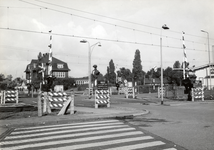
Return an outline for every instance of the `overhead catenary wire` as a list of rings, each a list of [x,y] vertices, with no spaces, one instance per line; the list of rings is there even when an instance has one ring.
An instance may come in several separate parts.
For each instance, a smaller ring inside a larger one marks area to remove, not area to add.
[[[66,34],[56,33],[52,33],[52,35],[61,36],[74,38],[87,39],[97,40],[109,42],[124,43],[139,45],[153,46],[157,47],[161,46],[159,44],[151,44],[140,42],[136,42],[121,40],[110,39],[102,38],[93,37],[85,36],[72,35]],[[10,28],[0,27],[0,29],[5,30],[17,31],[22,32],[32,33],[43,34],[50,34],[47,32],[36,31],[30,30],[20,29]],[[182,47],[169,46],[163,45],[162,46],[163,47],[177,49],[182,49]],[[186,48],[186,50],[203,51],[205,50],[194,49]]]
[[[46,51],[42,51],[35,49],[24,48],[11,46],[0,45],[0,50],[6,49],[13,50],[19,50],[16,52],[20,53],[20,51],[23,51],[28,53],[29,56],[29,53],[36,53],[38,54],[40,52],[47,53]],[[63,56],[66,60],[66,57],[72,58],[76,58],[79,62],[80,59],[84,59],[84,60],[88,58],[88,56],[84,55],[79,55],[72,53],[55,52],[54,55],[54,57],[59,56]],[[99,60],[99,62],[104,61],[108,61],[106,62],[111,61],[109,60],[113,58],[99,57],[93,56],[93,60]],[[131,62],[134,60],[132,59],[127,59],[117,58],[116,61],[125,64],[123,63]],[[158,60],[144,60],[146,59],[142,60],[142,63],[157,63],[160,61]],[[12,60],[14,59],[10,59],[2,58],[0,57],[0,60]],[[15,59],[15,61],[19,61],[17,60],[24,61],[30,61],[29,59],[25,60]],[[174,61],[165,61],[165,63],[172,63],[173,65]],[[72,62],[69,60],[68,60],[68,62]],[[202,61],[200,62],[204,62],[206,61]],[[4,56],[3,54],[2,56]]]
[[[97,16],[110,19],[119,21],[132,24],[142,26],[156,29],[160,29],[159,27],[155,27],[153,26],[147,25],[140,23],[133,22],[121,19],[120,19],[113,17],[108,16],[100,14],[98,14],[90,12],[77,9],[65,6],[63,6],[61,5],[48,2],[46,2],[39,0],[34,0],[36,1],[47,4],[59,7],[68,9],[73,10],[84,13]],[[203,38],[207,38],[205,37],[203,37],[191,34],[186,33],[186,35],[197,37]],[[181,32],[179,31],[169,30],[169,32],[172,32],[180,34]],[[135,30],[134,28],[133,30]]]
[[[132,28],[119,25],[118,25],[104,21],[102,21],[95,19],[84,16],[73,14],[75,13],[70,13],[56,9],[51,8],[46,6],[39,5],[34,3],[28,2],[24,0],[19,0],[22,2],[27,3],[31,5],[37,6],[47,10],[55,11],[56,12],[65,14],[75,16],[80,18],[89,20],[98,22],[106,24],[113,26],[114,26],[130,30],[132,31],[135,30],[135,31],[144,33],[148,34],[152,35],[151,34],[156,36],[160,36],[160,34],[150,32],[137,29],[134,29]],[[163,36],[161,37],[164,37],[169,38],[177,40],[182,41],[182,40],[183,39],[174,37],[168,36],[161,35]],[[201,44],[205,44],[204,43],[192,41],[190,40],[185,40],[188,42],[193,42]],[[175,32],[180,34],[182,33],[180,32]],[[199,37],[202,38],[206,38],[204,37]],[[156,28],[159,29],[161,28]],[[193,36],[192,34],[191,36]]]

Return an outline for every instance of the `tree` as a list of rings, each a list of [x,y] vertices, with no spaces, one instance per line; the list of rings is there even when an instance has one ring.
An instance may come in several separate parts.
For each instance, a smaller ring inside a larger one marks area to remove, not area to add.
[[[173,82],[172,73],[173,75],[173,69],[170,67],[168,67],[164,70],[163,75],[166,79],[167,78],[169,84],[172,84]]]
[[[123,67],[122,68],[121,67],[119,71],[117,71],[118,76],[122,77],[123,80],[127,79],[125,80],[130,81],[132,81],[132,74],[130,70]]]
[[[105,78],[110,82],[108,83],[115,84],[116,80],[115,66],[113,60],[111,59],[109,63],[109,67],[107,67],[107,75],[106,73]]]
[[[110,70],[108,65],[107,67],[107,72],[104,77],[109,84],[109,78]]]
[[[12,75],[7,75],[7,78],[5,78],[9,81],[12,81],[12,77],[13,79]]]
[[[174,65],[173,63],[173,68],[181,68],[181,65],[179,61],[175,61]]]
[[[174,83],[178,85],[179,86],[182,84],[182,80],[183,76],[182,71],[177,70],[173,70],[171,75],[171,79],[172,83]],[[175,61],[174,65],[173,63],[173,68],[181,68],[181,65],[179,61]]]
[[[142,77],[143,79],[142,74],[142,69],[141,60],[140,51],[137,49],[135,53],[135,55],[133,63],[133,67],[132,71],[134,83],[136,81],[139,81]]]
[[[5,79],[5,78],[4,74],[0,74],[0,81],[6,80]]]

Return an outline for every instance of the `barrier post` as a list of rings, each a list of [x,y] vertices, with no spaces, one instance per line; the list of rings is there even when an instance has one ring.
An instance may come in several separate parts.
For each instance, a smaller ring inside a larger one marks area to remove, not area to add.
[[[71,95],[70,98],[71,98],[70,109],[70,114],[74,114],[74,95]]]
[[[133,94],[133,98],[135,98],[135,88],[134,87],[132,88]]]
[[[6,95],[6,91],[3,91],[3,104],[5,104],[5,100],[6,96],[4,95]]]
[[[125,90],[126,97],[128,100],[128,87],[126,87]]]
[[[46,92],[45,94],[44,92],[44,96],[43,107],[43,113],[48,114],[52,113],[51,112],[50,105],[49,101],[50,97],[48,94],[48,92]]]
[[[18,104],[18,90],[17,89],[15,94],[16,96],[16,104]]]
[[[39,92],[37,104],[38,110],[38,116],[42,116],[42,99],[41,101],[42,92],[40,90]]]
[[[1,103],[0,104],[3,104],[3,91],[1,91],[0,94],[0,101]]]
[[[192,88],[191,92],[192,98],[192,102],[194,102],[194,88]]]

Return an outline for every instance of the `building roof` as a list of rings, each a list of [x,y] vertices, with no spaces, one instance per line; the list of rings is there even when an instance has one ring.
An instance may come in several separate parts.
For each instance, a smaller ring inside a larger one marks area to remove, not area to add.
[[[70,71],[70,69],[68,67],[67,63],[64,62],[54,57],[52,57],[52,70],[55,71]],[[30,71],[30,67],[34,65],[32,64],[36,64],[36,65],[33,69],[33,70],[37,70],[39,69],[38,64],[39,63],[38,59],[32,59],[30,64],[28,64],[25,71],[23,72],[28,72]],[[49,58],[49,56],[47,52],[45,55],[44,53],[41,61],[45,64],[48,62]],[[63,64],[63,68],[58,68],[57,65],[59,64]]]

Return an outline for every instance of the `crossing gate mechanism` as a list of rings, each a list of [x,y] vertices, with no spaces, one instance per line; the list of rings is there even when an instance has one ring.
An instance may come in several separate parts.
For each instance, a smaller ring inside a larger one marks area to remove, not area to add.
[[[2,91],[0,95],[1,95],[1,104],[4,104],[8,102],[10,103],[15,102],[17,105],[18,103],[18,90],[4,90],[6,91]]]
[[[204,92],[203,87],[196,87],[191,89],[193,90],[191,91],[192,95],[192,101],[199,100],[205,101],[204,100]]]
[[[74,112],[74,95],[68,95],[67,93],[63,92],[42,92],[39,97],[38,100],[38,116],[42,116],[42,105],[43,107],[43,113],[51,113],[51,109],[56,109],[60,110],[58,114],[59,115],[64,115],[69,108],[70,108],[70,114],[73,114]]]
[[[106,105],[108,106],[106,107],[110,107],[110,91],[108,90],[95,90],[95,108],[98,108],[99,105],[103,105],[101,106]]]

